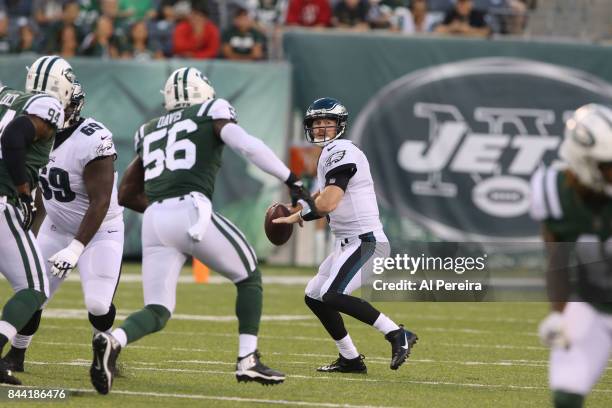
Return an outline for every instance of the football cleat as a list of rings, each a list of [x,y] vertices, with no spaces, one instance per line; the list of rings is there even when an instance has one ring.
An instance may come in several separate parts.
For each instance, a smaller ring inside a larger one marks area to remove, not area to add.
[[[95,335],[92,341],[93,357],[93,361],[90,370],[90,375],[92,384],[99,394],[108,394],[112,386],[114,376],[117,371],[116,366],[116,361],[121,350],[121,346],[113,336],[102,332]]]
[[[397,370],[405,361],[409,355],[412,347],[415,345],[418,339],[417,335],[404,329],[404,326],[400,324],[398,329],[390,332],[385,335],[385,337],[391,344],[392,353],[390,367],[393,370]]]
[[[14,377],[12,371],[8,368],[8,364],[3,360],[0,360],[0,383],[7,384],[16,385],[20,385],[22,384],[20,380],[18,378]]]
[[[242,358],[238,358],[237,361],[235,374],[238,382],[257,382],[264,385],[271,385],[283,383],[285,379],[285,374],[270,368],[261,363],[258,350],[255,351]]]
[[[21,349],[12,347],[9,351],[1,360],[5,362],[8,369],[14,372],[24,372],[24,365],[25,353],[26,349]]]
[[[367,367],[363,361],[365,356],[361,354],[357,357],[353,359],[348,359],[343,356],[339,353],[339,358],[334,361],[328,365],[322,366],[317,368],[317,371],[322,372],[331,372],[352,373],[356,373],[367,374]]]

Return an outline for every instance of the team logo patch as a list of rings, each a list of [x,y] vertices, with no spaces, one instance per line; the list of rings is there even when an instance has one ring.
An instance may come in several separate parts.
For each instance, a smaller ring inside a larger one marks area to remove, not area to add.
[[[558,157],[557,151],[562,141],[565,122],[579,106],[589,103],[611,104],[612,85],[588,73],[554,65],[513,58],[483,58],[436,66],[411,73],[392,82],[371,99],[360,114],[351,134],[353,141],[361,146],[369,159],[380,205],[393,217],[409,219],[423,227],[423,231],[450,241],[476,240],[480,241],[535,238],[539,236],[538,225],[529,217],[530,179],[540,164],[550,165]],[[589,143],[589,135],[581,135],[585,144]],[[380,134],[385,135],[385,143],[380,143]]]
[[[342,151],[338,151],[334,153],[327,158],[325,162],[325,167],[329,167],[343,159],[347,151],[343,150]]]
[[[105,156],[110,154],[114,149],[114,145],[112,140],[110,139],[109,139],[104,141],[104,142],[97,146],[96,151],[96,155],[99,156]]]

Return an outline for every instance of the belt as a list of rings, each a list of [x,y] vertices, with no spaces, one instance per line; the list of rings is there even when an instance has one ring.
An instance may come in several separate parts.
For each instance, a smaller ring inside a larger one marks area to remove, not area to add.
[[[352,237],[346,238],[341,239],[341,246],[343,247],[356,239],[360,239],[361,241],[368,242],[376,242],[376,239],[373,231],[372,231],[365,233],[361,234],[356,237]]]
[[[164,201],[175,200],[182,201],[190,194],[186,194],[181,196],[175,197],[170,197],[162,199],[155,201],[155,203],[163,203]]]

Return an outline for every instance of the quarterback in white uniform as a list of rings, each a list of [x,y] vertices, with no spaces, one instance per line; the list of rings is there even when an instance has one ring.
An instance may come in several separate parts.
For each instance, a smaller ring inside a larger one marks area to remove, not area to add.
[[[39,179],[46,215],[38,233],[38,241],[46,267],[49,289],[48,300],[52,297],[68,274],[78,265],[85,303],[94,332],[106,332],[112,327],[115,316],[115,308],[112,302],[119,279],[124,239],[123,208],[117,204],[116,173],[114,169],[116,154],[111,132],[101,123],[92,118],[80,118],[80,112],[84,103],[84,94],[80,84],[76,83],[67,113],[67,126],[57,134],[48,164],[40,170]],[[14,371],[23,371],[25,351],[38,327],[42,312],[41,308],[28,323],[12,340],[12,347],[4,359]]]
[[[391,344],[392,352],[390,368],[395,370],[404,363],[417,339],[415,334],[398,325],[367,302],[350,294],[361,286],[362,267],[374,256],[388,256],[388,242],[380,222],[375,192],[368,161],[363,152],[349,140],[337,139],[345,132],[348,116],[346,108],[337,100],[330,98],[321,98],[313,102],[308,109],[304,121],[305,132],[308,141],[323,147],[318,163],[317,176],[319,191],[307,200],[300,200],[298,211],[289,216],[276,219],[275,223],[300,223],[328,216],[330,227],[336,238],[334,252],[327,257],[320,266],[317,275],[307,284],[305,301],[335,341],[339,351],[339,358],[330,364],[318,368],[318,371],[366,373],[367,369],[344,325],[340,312],[351,316],[379,330]],[[382,248],[383,254],[377,253]]]

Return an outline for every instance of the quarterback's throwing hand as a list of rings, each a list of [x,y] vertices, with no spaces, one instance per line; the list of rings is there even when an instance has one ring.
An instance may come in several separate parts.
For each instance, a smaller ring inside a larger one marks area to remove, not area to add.
[[[298,211],[286,217],[280,217],[272,220],[272,223],[277,224],[290,224],[299,223],[300,227],[304,226],[303,225],[303,220],[302,220],[300,212]]]
[[[570,343],[566,333],[564,321],[562,313],[556,311],[550,313],[539,325],[538,331],[540,339],[544,345],[554,347],[569,348]]]
[[[53,275],[61,279],[67,277],[71,271],[75,268],[79,258],[84,248],[83,244],[77,240],[75,238],[67,247],[61,250],[49,258],[48,261],[52,263],[51,272]]]

